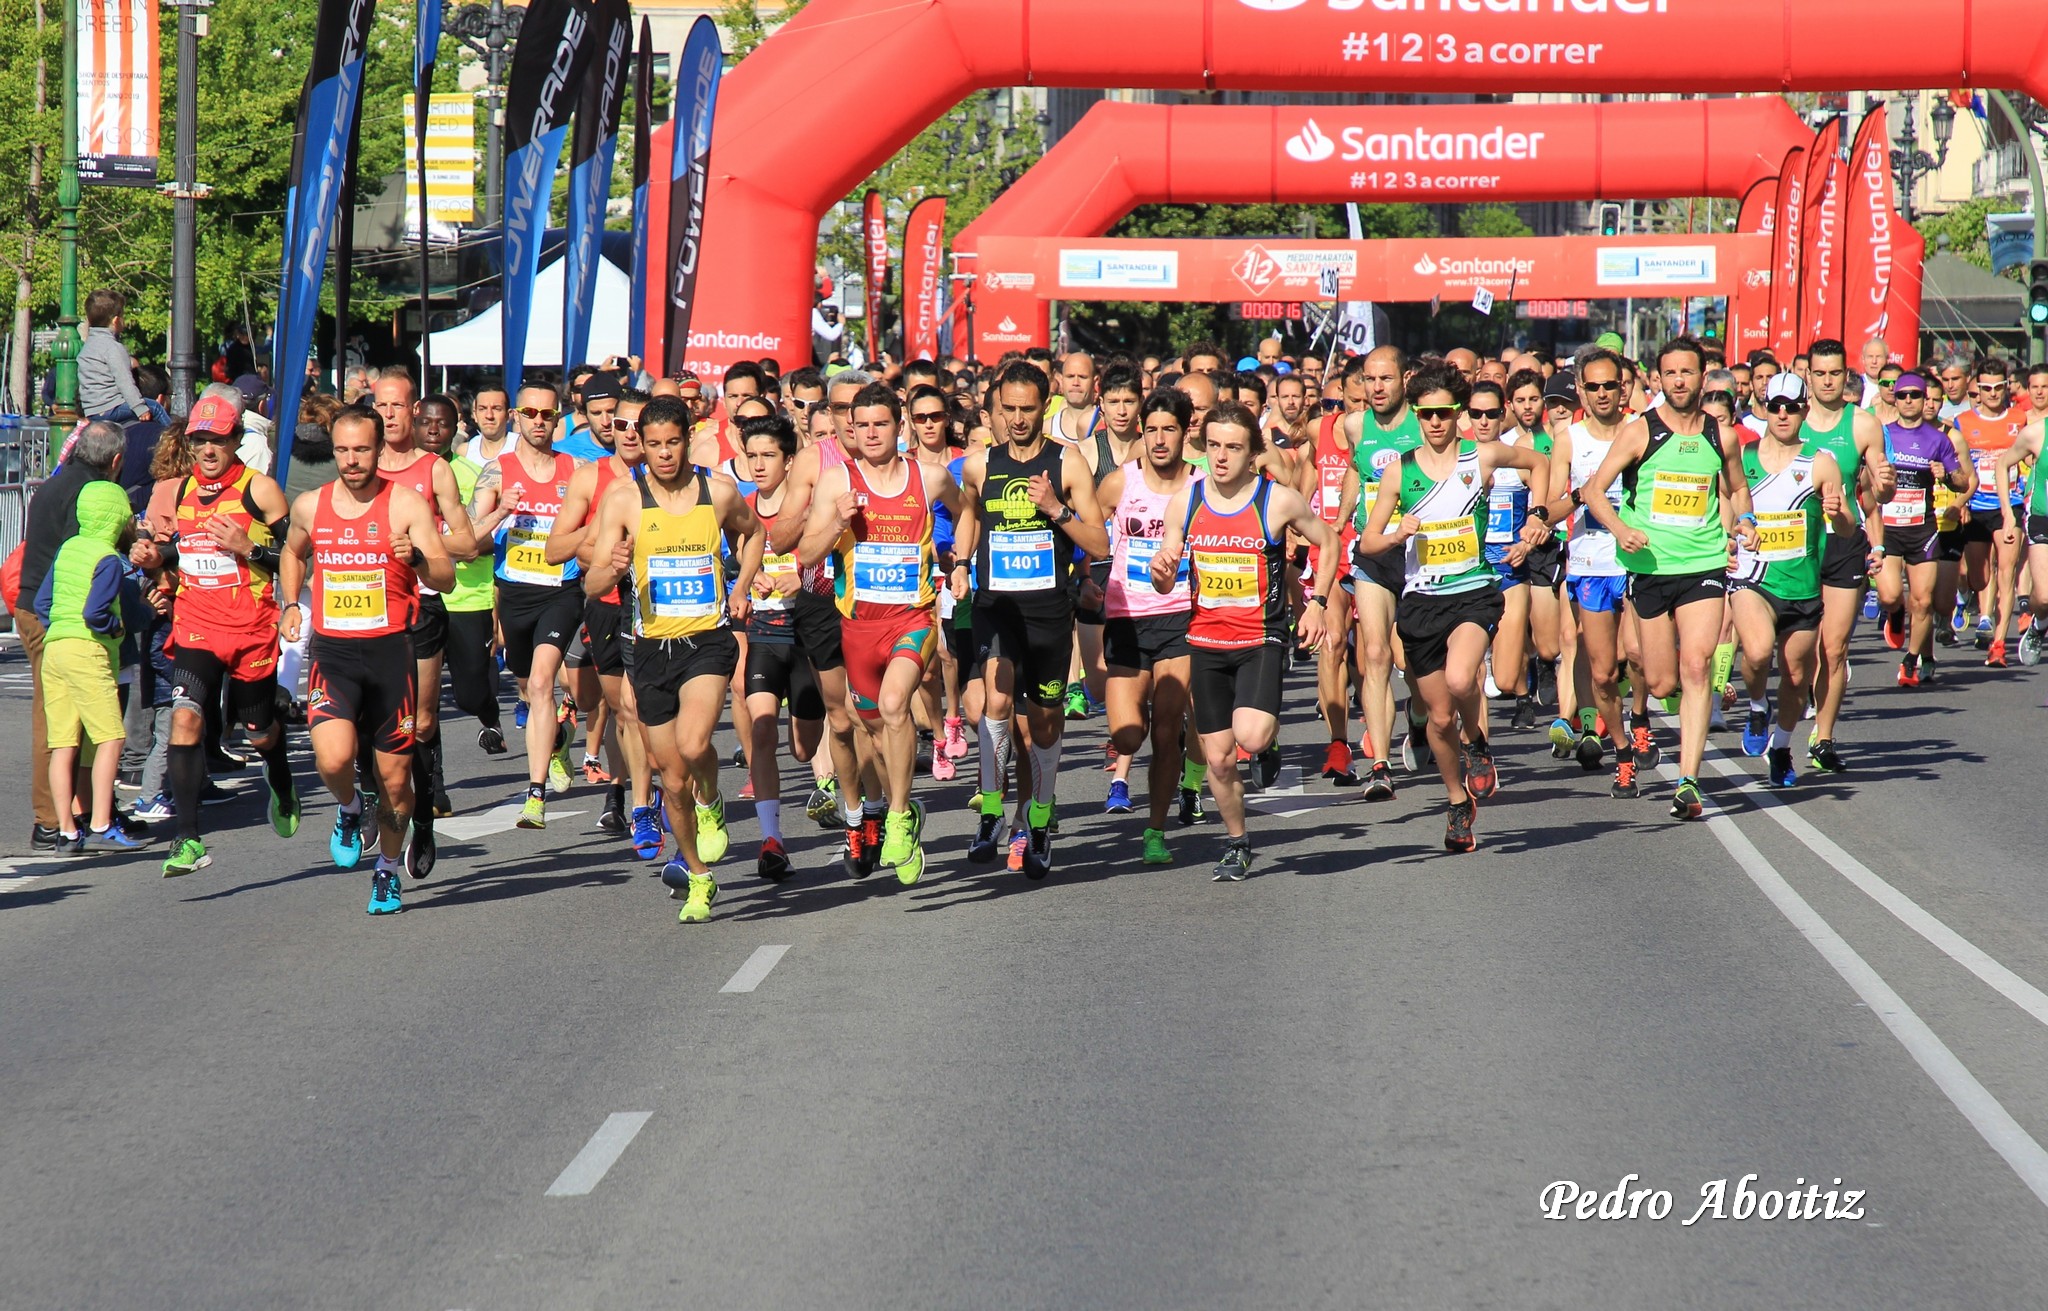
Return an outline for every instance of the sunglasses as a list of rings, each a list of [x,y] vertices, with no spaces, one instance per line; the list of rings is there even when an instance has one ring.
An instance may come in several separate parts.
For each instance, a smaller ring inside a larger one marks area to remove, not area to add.
[[[1594,393],[1617,392],[1621,389],[1622,384],[1619,380],[1607,382],[1583,382],[1579,384],[1583,391]]]
[[[1322,409],[1325,413],[1334,413],[1341,409],[1343,404],[1342,400],[1337,398],[1324,398],[1321,403]]]
[[[1723,390],[1717,390],[1704,393],[1701,399],[1703,403],[1710,402],[1718,402],[1732,405],[1734,401],[1734,393]]]
[[[791,398],[787,403],[795,410],[799,412],[806,412],[813,404],[822,404],[822,401],[818,402],[806,401],[800,398]]]
[[[1768,412],[1774,414],[1790,414],[1803,412],[1808,408],[1804,402],[1780,398],[1768,401],[1765,407]]]
[[[1453,405],[1449,406],[1416,406],[1415,411],[1420,418],[1438,420],[1454,420],[1460,412],[1460,407]]]
[[[947,412],[942,410],[913,413],[910,417],[912,421],[917,423],[936,422],[942,422],[948,417]]]
[[[1879,378],[1878,385],[1883,388],[1891,388],[1895,386],[1896,378]]]
[[[621,417],[613,416],[609,422],[609,426],[614,429],[638,429],[640,422],[637,417]]]
[[[1504,408],[1491,408],[1483,409],[1475,407],[1468,407],[1467,413],[1475,420],[1492,421],[1499,421],[1504,418],[1506,412]]]
[[[520,415],[532,420],[552,420],[560,416],[560,410],[553,408],[527,407],[520,407],[515,411]]]
[[[216,445],[223,446],[231,446],[239,444],[232,435],[207,432],[195,432],[186,434],[186,442],[192,446]]]
[[[1901,390],[1894,389],[1894,400],[1899,401],[1905,401],[1924,400],[1928,394],[1925,390],[1909,388]]]

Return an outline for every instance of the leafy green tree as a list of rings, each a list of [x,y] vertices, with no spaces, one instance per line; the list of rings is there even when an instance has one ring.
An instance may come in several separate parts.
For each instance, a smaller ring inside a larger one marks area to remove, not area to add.
[[[794,17],[808,0],[787,0],[781,5],[779,14],[763,17],[757,0],[725,0],[718,13],[718,21],[725,34],[728,58],[734,62],[752,53],[771,33],[773,27]]]
[[[1489,203],[1465,205],[1460,208],[1457,219],[1458,235],[1464,238],[1516,238],[1533,236],[1534,232],[1521,218],[1517,209],[1510,204]]]

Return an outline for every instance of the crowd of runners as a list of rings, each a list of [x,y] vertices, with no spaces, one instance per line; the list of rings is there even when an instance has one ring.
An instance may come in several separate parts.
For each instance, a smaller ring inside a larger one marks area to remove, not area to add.
[[[222,724],[261,760],[272,829],[289,838],[301,822],[287,729],[302,715],[320,782],[333,796],[332,862],[373,865],[370,913],[402,910],[404,881],[433,874],[436,821],[453,813],[444,777],[445,697],[489,756],[524,751],[520,828],[545,829],[550,794],[593,786],[622,858],[658,863],[687,923],[704,921],[740,853],[771,883],[795,873],[781,799],[798,795],[846,875],[919,882],[934,856],[1044,878],[1054,869],[1066,724],[1106,716],[1102,783],[1067,777],[1066,807],[1143,814],[1141,861],[1171,866],[1170,833],[1220,818],[1216,880],[1243,880],[1255,864],[1244,796],[1278,778],[1283,693],[1314,699],[1329,745],[1303,772],[1382,803],[1432,769],[1445,794],[1447,851],[1475,849],[1480,806],[1502,786],[1492,744],[1496,731],[1546,732],[1558,767],[1597,775],[1613,798],[1642,797],[1660,757],[1676,760],[1671,816],[1702,816],[1701,760],[1712,729],[1736,729],[1775,787],[1850,767],[1839,734],[1854,624],[1873,618],[1898,656],[1897,684],[1926,689],[1942,660],[2038,662],[2048,599],[2048,497],[2041,456],[2048,369],[1958,359],[1925,374],[1899,368],[1882,341],[1733,363],[1683,337],[1636,364],[1605,341],[1558,362],[1539,352],[1406,357],[1392,346],[1349,358],[1227,357],[1205,342],[1163,360],[1021,353],[986,368],[955,361],[781,374],[770,360],[732,367],[719,386],[586,366],[557,381],[422,398],[404,371],[386,372],[354,403],[311,402],[285,486],[250,465],[241,405],[210,392],[164,434],[151,510],[115,531],[80,498],[76,530],[126,558],[160,620],[172,687],[161,795],[123,816],[74,795],[69,757],[38,781],[36,845],[62,851],[139,842],[137,813],[170,826],[167,878],[207,867],[209,770],[241,765],[218,741]],[[971,806],[977,827],[963,852],[927,851],[927,804]],[[37,677],[52,749],[81,745],[55,664]],[[77,580],[59,566],[35,597],[55,639]],[[111,477],[110,438],[90,424],[68,457]],[[501,669],[516,685],[511,737],[500,719]],[[732,763],[713,744],[729,721],[741,746]]]

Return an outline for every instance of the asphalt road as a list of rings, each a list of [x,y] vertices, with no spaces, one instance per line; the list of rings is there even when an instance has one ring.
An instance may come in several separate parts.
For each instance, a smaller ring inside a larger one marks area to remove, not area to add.
[[[1503,792],[1481,811],[1478,854],[1443,854],[1441,793],[1420,779],[1370,808],[1314,781],[1254,817],[1259,877],[1232,887],[1208,881],[1221,827],[1173,832],[1177,868],[1137,863],[1138,817],[1100,817],[1100,721],[1071,733],[1056,874],[1042,885],[964,865],[964,779],[938,788],[927,883],[840,879],[824,836],[793,815],[801,878],[771,889],[750,874],[754,825],[742,804],[714,923],[683,928],[653,871],[591,826],[599,798],[579,787],[539,835],[476,818],[514,795],[514,768],[480,755],[466,721],[450,720],[452,790],[470,830],[393,919],[365,916],[368,874],[328,868],[324,803],[289,844],[263,827],[252,773],[238,803],[208,811],[213,868],[166,883],[149,856],[0,871],[0,1306],[45,1308],[850,1306],[2039,1307],[2048,1252],[2048,900],[2040,888],[2042,676],[1957,667],[1937,688],[1902,693],[1870,640],[1842,735],[1854,772],[1767,797],[1717,777],[1710,823],[1678,826],[1657,799],[1620,803],[1526,732],[1500,737]],[[1560,1180],[1603,1195],[1626,1177],[1664,1219],[1547,1219]],[[1748,1190],[1806,1191],[1837,1219],[1745,1218]],[[22,664],[0,656],[0,734],[26,740]],[[0,826],[17,853],[29,827],[20,751]],[[1297,713],[1286,733],[1290,764],[1315,769],[1318,734]],[[1761,772],[1724,733],[1722,762],[1745,779]],[[1720,1179],[1723,1204],[1686,1225]]]

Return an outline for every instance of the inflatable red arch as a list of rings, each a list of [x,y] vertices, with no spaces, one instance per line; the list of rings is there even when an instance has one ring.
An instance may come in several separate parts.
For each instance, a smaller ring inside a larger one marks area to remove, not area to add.
[[[958,236],[953,247],[963,257],[977,255],[984,237],[1092,237],[1102,235],[1136,206],[1155,203],[1326,203],[1340,201],[1536,201],[1693,196],[1742,198],[1766,178],[1774,178],[1788,151],[1814,138],[1783,98],[1765,96],[1691,101],[1383,106],[1172,106],[1100,102],[1053,148]],[[1028,345],[1046,345],[1046,300],[1009,280],[981,278],[974,289],[979,358],[991,359],[1017,344],[1017,333],[990,336],[1003,320],[1027,327]],[[963,259],[963,272],[979,272],[975,261]]]
[[[2048,7],[2039,0],[1114,0],[814,0],[740,65],[720,88],[702,269],[689,358],[713,374],[735,359],[770,355],[792,365],[806,356],[817,224],[824,214],[917,132],[976,89],[1016,85],[1321,91],[1472,92],[1620,92],[1892,89],[1978,85],[2016,88],[2048,101]]]

